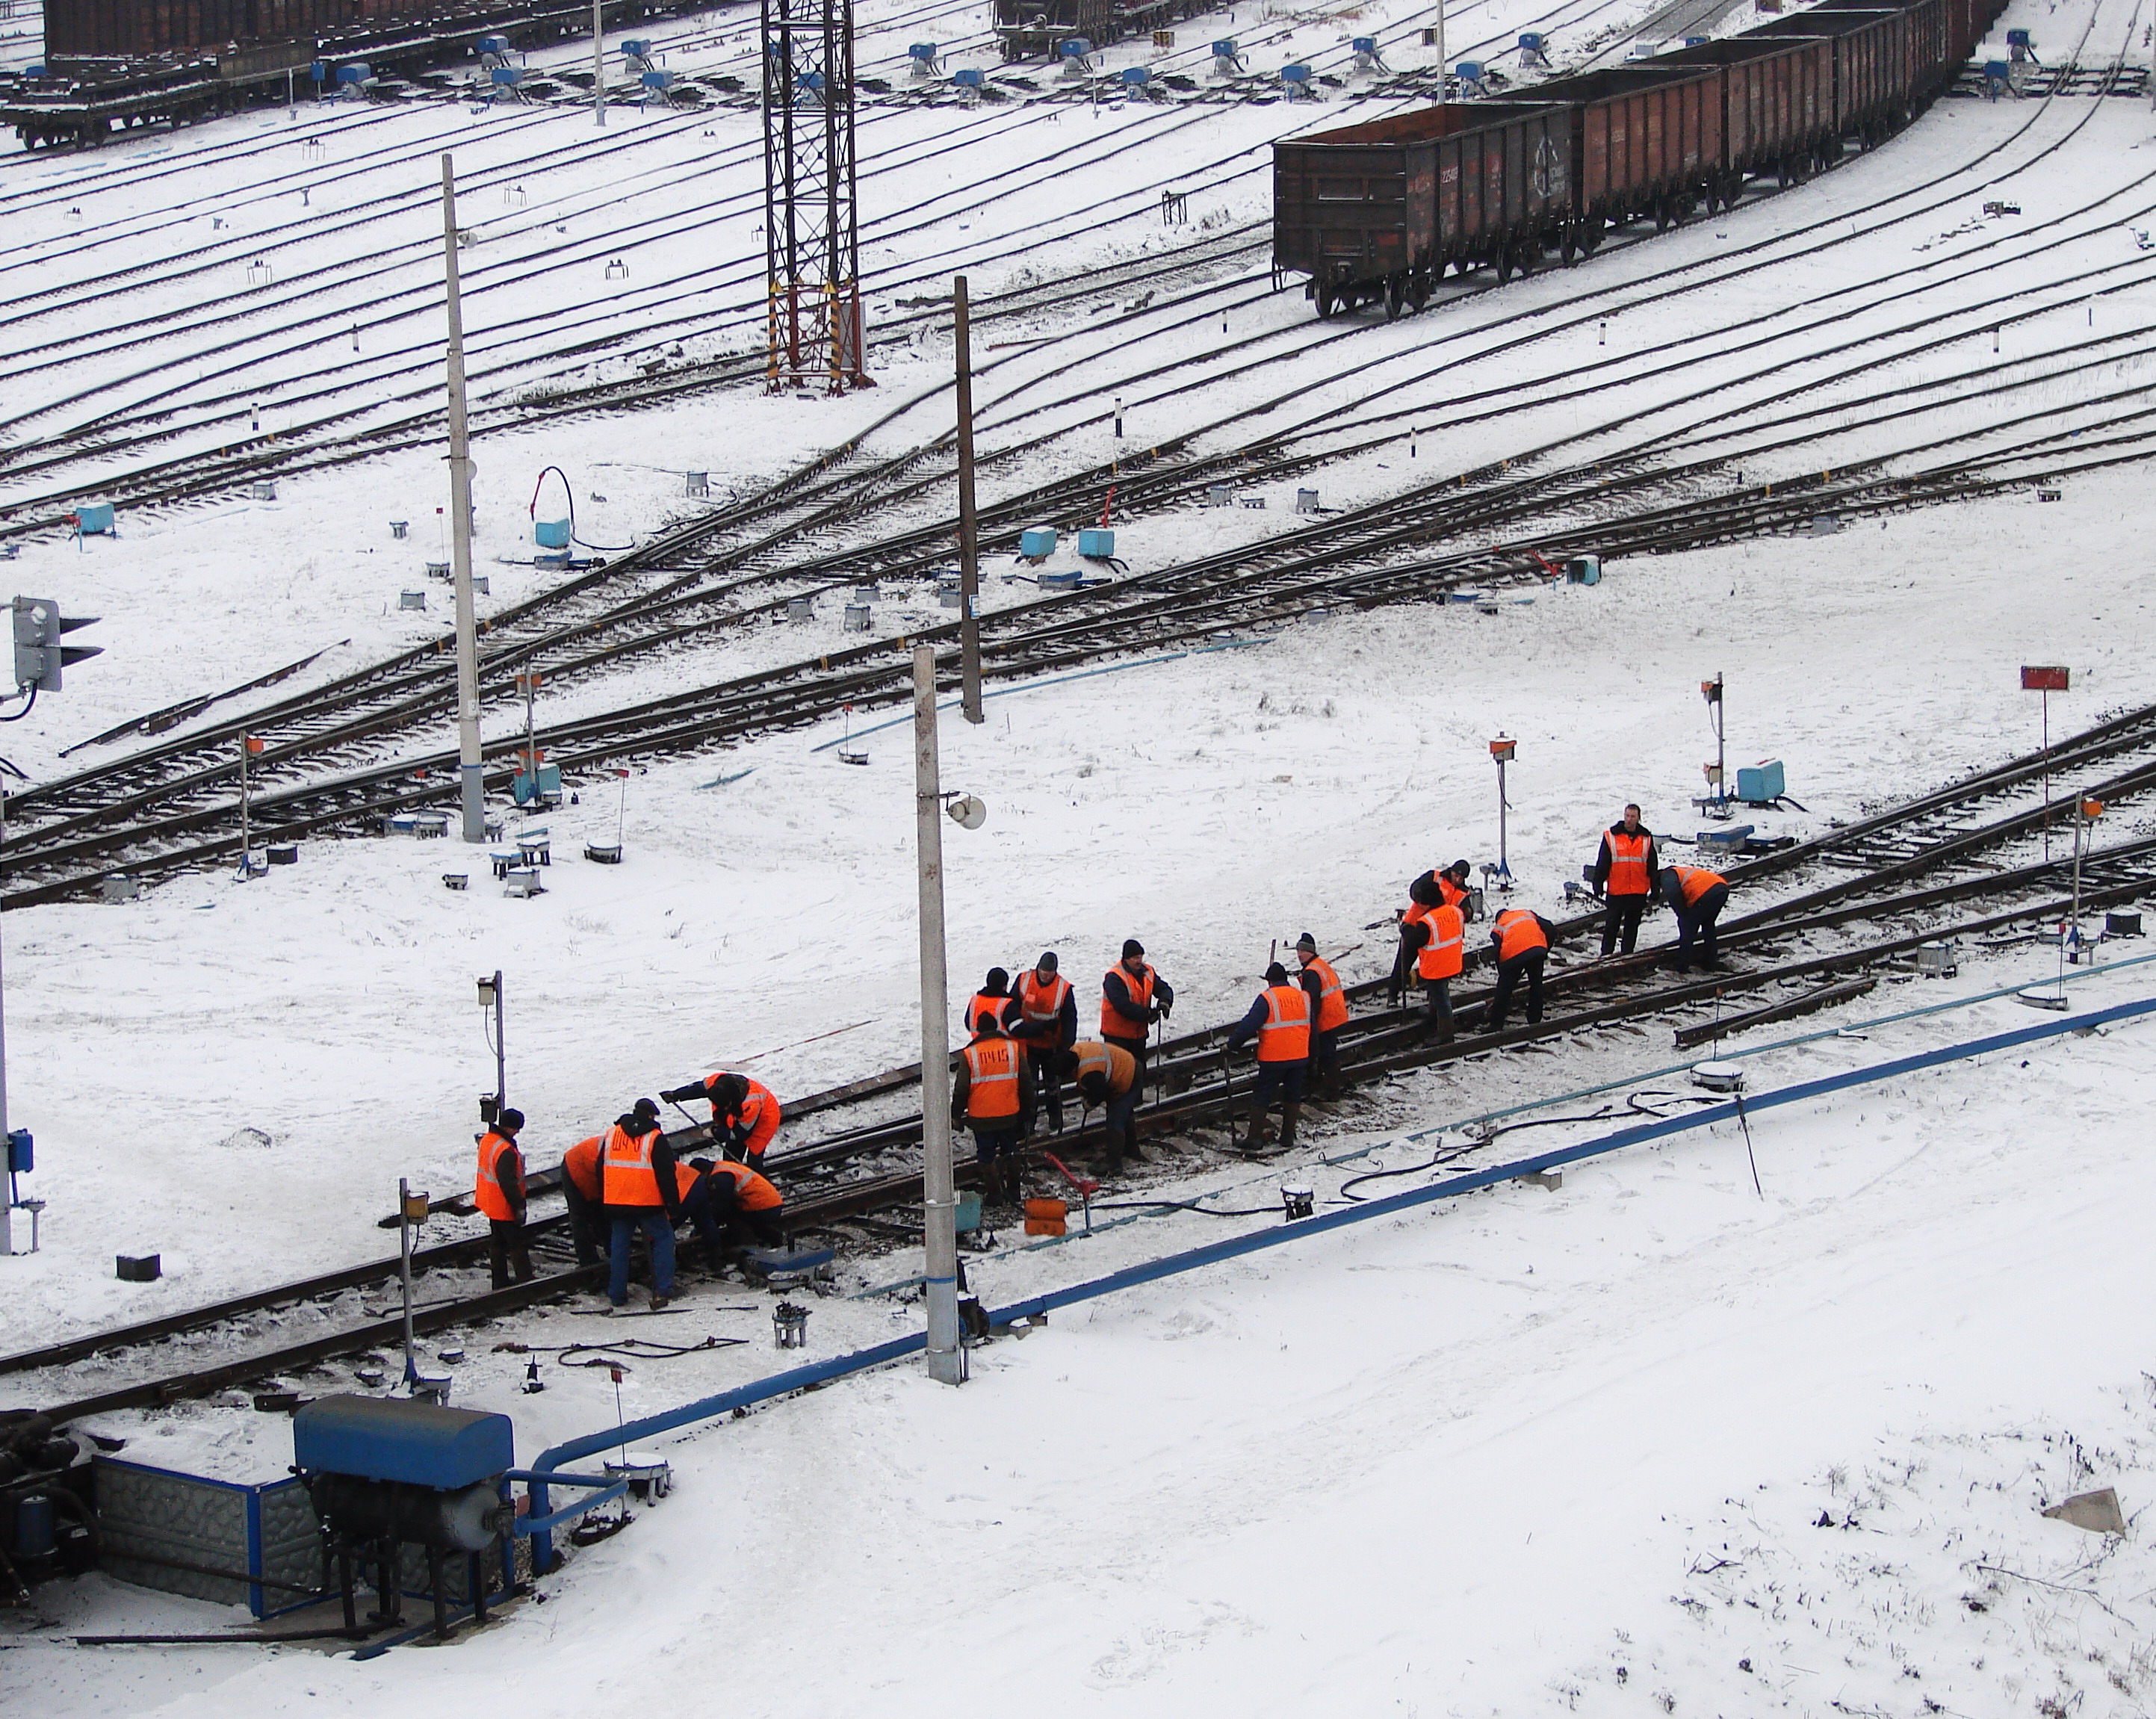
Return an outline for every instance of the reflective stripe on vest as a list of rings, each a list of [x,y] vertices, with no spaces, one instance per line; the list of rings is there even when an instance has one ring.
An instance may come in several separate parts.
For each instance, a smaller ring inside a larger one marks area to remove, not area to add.
[[[656,1208],[664,1206],[653,1158],[653,1147],[660,1137],[658,1129],[632,1137],[617,1123],[606,1135],[602,1162],[602,1194],[605,1205],[634,1208]]]
[[[1727,881],[1722,875],[1703,869],[1676,867],[1681,890],[1686,906],[1696,906],[1701,897],[1709,890]]]
[[[1467,889],[1454,881],[1449,875],[1439,872],[1435,876],[1442,905],[1456,908],[1461,907],[1467,899],[1468,892]]]
[[[1308,1059],[1311,1039],[1311,998],[1300,986],[1282,984],[1269,987],[1264,994],[1268,1017],[1258,1031],[1257,1060],[1261,1063],[1294,1062]]]
[[[1651,881],[1647,857],[1652,838],[1644,830],[1634,836],[1612,830],[1604,837],[1612,855],[1605,881],[1605,892],[1611,895],[1644,895],[1650,892]]]
[[[1346,1023],[1349,1013],[1344,997],[1342,983],[1336,971],[1322,958],[1313,957],[1303,971],[1318,975],[1321,983],[1317,1009],[1317,1029],[1322,1032],[1332,1030]]]
[[[1073,1080],[1081,1080],[1091,1073],[1105,1075],[1109,1096],[1120,1096],[1129,1091],[1136,1078],[1136,1059],[1121,1047],[1086,1041],[1072,1046],[1079,1060]]]
[[[562,1171],[568,1180],[587,1199],[599,1200],[602,1189],[599,1156],[603,1143],[600,1137],[592,1137],[572,1147],[562,1160]]]
[[[1447,905],[1423,909],[1419,918],[1427,927],[1430,937],[1418,954],[1417,978],[1427,982],[1458,977],[1464,967],[1465,919],[1456,906]]]
[[[482,1214],[494,1221],[512,1221],[517,1214],[509,1193],[501,1186],[497,1167],[501,1153],[514,1145],[508,1137],[490,1131],[479,1141],[475,1203]]]
[[[783,1116],[774,1094],[761,1082],[749,1079],[747,1094],[732,1120],[737,1124],[750,1131],[743,1148],[752,1160],[758,1160],[777,1131]]]
[[[1132,1021],[1119,1014],[1107,1000],[1104,988],[1108,979],[1121,978],[1132,1007],[1143,1013],[1150,1010],[1156,975],[1149,965],[1142,965],[1140,976],[1133,978],[1120,962],[1105,976],[1101,1013],[1101,1032],[1110,1037],[1144,1039],[1148,1024],[1142,1020]]]
[[[1548,940],[1534,915],[1527,911],[1515,909],[1499,913],[1492,926],[1499,938],[1499,961],[1509,960],[1534,950],[1548,948]]]
[[[963,1030],[970,1035],[975,1029],[975,1024],[980,1013],[988,1013],[999,1026],[1004,1024],[1006,1009],[1011,1000],[1008,995],[998,997],[983,992],[975,993],[967,1003],[963,1024]]]
[[[729,1160],[721,1160],[713,1166],[712,1175],[726,1174],[735,1183],[739,1203],[743,1209],[752,1212],[778,1209],[783,1203],[783,1198],[773,1183],[750,1167]]]
[[[1019,1049],[1012,1040],[999,1036],[979,1039],[964,1047],[963,1053],[971,1076],[966,1114],[969,1119],[994,1121],[1016,1116],[1019,1110]]]
[[[1069,982],[1058,975],[1045,987],[1036,984],[1034,972],[1029,969],[1021,977],[1018,993],[1024,1020],[1040,1025],[1055,1021],[1060,1015],[1065,1001],[1071,989]]]

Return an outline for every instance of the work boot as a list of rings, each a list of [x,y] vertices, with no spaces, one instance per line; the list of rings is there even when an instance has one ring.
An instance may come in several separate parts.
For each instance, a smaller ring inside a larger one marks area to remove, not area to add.
[[[999,1162],[992,1162],[982,1167],[981,1178],[985,1203],[998,1206],[1008,1205],[1010,1202],[1002,1165]]]
[[[1137,1126],[1134,1121],[1126,1126],[1121,1153],[1134,1163],[1143,1163],[1148,1161],[1139,1148]]]
[[[670,1305],[672,1298],[669,1296],[654,1292],[651,1294],[649,1303],[650,1311],[656,1312],[662,1311]]]
[[[1282,1113],[1282,1123],[1280,1137],[1280,1147],[1284,1152],[1295,1147],[1297,1126],[1301,1106],[1298,1101],[1284,1104]]]
[[[1271,1131],[1264,1110],[1254,1106],[1250,1113],[1249,1134],[1241,1145],[1241,1150],[1253,1152],[1265,1149],[1270,1146],[1272,1138]]]

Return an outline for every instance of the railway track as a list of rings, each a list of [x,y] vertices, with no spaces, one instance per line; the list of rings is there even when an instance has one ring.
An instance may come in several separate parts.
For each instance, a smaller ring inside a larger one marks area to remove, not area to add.
[[[1541,1041],[1656,1021],[1674,1028],[1679,1044],[1712,1042],[1723,1032],[1845,1002],[1885,977],[1907,976],[1918,948],[1948,939],[1975,945],[2025,936],[2056,921],[2074,902],[2069,855],[2030,853],[2055,806],[2041,791],[2051,777],[2073,773],[2080,793],[2128,802],[2156,788],[2156,706],[2122,713],[2042,752],[2022,756],[1727,870],[1745,902],[1779,880],[1835,869],[1855,872],[1766,900],[1722,925],[1721,945],[1747,964],[1701,977],[1660,971],[1666,945],[1608,961],[1564,962],[1568,947],[1598,928],[1599,912],[1560,921],[1543,1021],[1488,1031],[1487,952],[1475,951],[1455,1005],[1460,1037],[1434,1041],[1415,1007],[1389,1001],[1385,978],[1349,986],[1353,1013],[1342,1037],[1343,1081],[1366,1090],[1403,1074]],[[45,1409],[61,1421],[164,1404],[388,1346],[402,1327],[361,1292],[394,1280],[398,1262],[386,1258],[151,1321],[0,1357],[0,1374],[28,1375],[64,1367],[134,1373],[123,1357],[206,1333],[257,1337],[280,1311],[306,1306],[311,1326],[327,1314],[340,1327],[263,1349],[177,1372],[108,1381],[109,1388]],[[920,1197],[918,1116],[908,1113],[839,1127],[774,1155],[772,1169],[788,1186],[789,1227],[873,1249],[910,1233]],[[1155,1054],[1141,1134],[1211,1148],[1247,1100],[1247,1075],[1228,1066],[1220,1048],[1227,1029],[1214,1026],[1164,1042]],[[535,1220],[539,1255],[549,1268],[531,1283],[501,1291],[459,1283],[449,1297],[421,1302],[415,1321],[422,1332],[498,1317],[596,1284],[595,1272],[573,1265],[560,1215]],[[2083,855],[2078,901],[2084,914],[2156,896],[2156,838],[2136,834]],[[900,1099],[919,1082],[917,1065],[866,1077],[789,1106],[796,1132],[810,1118]],[[418,1250],[414,1261],[430,1291],[482,1256],[484,1239],[469,1236]],[[1085,1152],[1099,1137],[1084,1119],[1055,1141],[1061,1153]],[[1722,1010],[1730,998],[1754,1007],[1726,1021]],[[701,1131],[670,1136],[685,1154]],[[559,1173],[541,1173],[534,1194],[552,1188]],[[434,1203],[454,1213],[463,1197]]]

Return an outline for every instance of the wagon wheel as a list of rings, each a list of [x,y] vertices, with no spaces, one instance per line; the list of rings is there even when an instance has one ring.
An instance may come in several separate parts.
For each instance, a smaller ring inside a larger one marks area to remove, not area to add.
[[[1405,305],[1405,288],[1404,277],[1397,273],[1389,277],[1385,285],[1383,300],[1386,319],[1389,321],[1398,320]]]
[[[1532,275],[1539,262],[1540,248],[1537,241],[1531,238],[1520,241],[1517,249],[1517,270],[1523,276]]]
[[[1433,288],[1433,279],[1428,272],[1418,270],[1410,275],[1408,290],[1409,301],[1418,312],[1428,304]]]
[[[1512,275],[1514,260],[1512,250],[1509,246],[1501,247],[1496,254],[1496,264],[1498,280],[1501,285],[1508,282]]]
[[[1575,226],[1568,223],[1562,228],[1559,244],[1559,254],[1562,264],[1568,268],[1573,264],[1579,252],[1578,233]]]
[[[1321,282],[1316,286],[1315,295],[1317,316],[1321,320],[1327,320],[1333,315],[1335,302],[1332,292],[1329,285]]]

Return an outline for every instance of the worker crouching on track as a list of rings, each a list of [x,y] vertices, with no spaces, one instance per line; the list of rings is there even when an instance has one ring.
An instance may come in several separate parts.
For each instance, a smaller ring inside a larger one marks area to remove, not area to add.
[[[567,1209],[572,1239],[578,1265],[587,1266],[598,1264],[607,1251],[608,1239],[603,1208],[601,1161],[604,1137],[594,1135],[578,1143],[565,1154],[561,1167],[561,1183]]]
[[[1661,897],[1675,911],[1680,931],[1673,963],[1678,971],[1688,971],[1692,964],[1691,947],[1697,939],[1701,947],[1700,965],[1709,969],[1717,965],[1717,922],[1729,897],[1729,885],[1721,875],[1704,869],[1671,865],[1661,870],[1657,880]]]
[[[1096,1041],[1075,1041],[1068,1050],[1058,1054],[1058,1072],[1071,1076],[1083,1106],[1104,1106],[1105,1173],[1119,1173],[1123,1167],[1126,1139],[1134,1125],[1134,1113],[1139,1096],[1137,1060],[1122,1047]]]
[[[1512,909],[1497,914],[1490,936],[1497,954],[1496,984],[1490,1007],[1488,1029],[1493,1033],[1502,1029],[1512,994],[1523,978],[1526,983],[1527,1019],[1530,1024],[1539,1024],[1543,1015],[1543,972],[1554,928],[1540,916],[1526,910]]]
[[[1640,822],[1640,808],[1635,804],[1626,804],[1620,820],[1604,832],[1596,859],[1586,875],[1595,895],[1607,899],[1601,952],[1605,958],[1615,952],[1634,953],[1641,916],[1654,896],[1659,864],[1655,837]]]
[[[1034,968],[1021,974],[1015,992],[1016,1013],[1004,1017],[1006,1028],[1024,1049],[1051,1130],[1060,1132],[1064,1121],[1060,1072],[1063,1054],[1075,1043],[1076,1009],[1075,988],[1059,975],[1057,954],[1044,952]]]
[[[783,1116],[780,1104],[771,1090],[752,1078],[721,1071],[660,1094],[661,1099],[677,1104],[699,1098],[708,1100],[711,1108],[711,1139],[722,1152],[760,1169],[765,1152],[779,1128]]]
[[[1142,945],[1134,938],[1125,941],[1118,963],[1104,976],[1101,1026],[1102,1040],[1132,1054],[1137,1065],[1137,1079],[1142,1086],[1147,1059],[1147,1037],[1152,1025],[1171,1015],[1174,1000],[1173,988],[1145,962]],[[1136,1162],[1144,1162],[1137,1144],[1133,1107],[1132,1121],[1126,1127],[1122,1154]]]
[[[1315,1026],[1311,1071],[1313,1080],[1328,1094],[1337,1091],[1339,1034],[1349,1015],[1341,978],[1331,964],[1317,956],[1313,934],[1305,931],[1298,938],[1294,949],[1301,968],[1300,983],[1312,1001]]]
[[[487,1247],[492,1287],[499,1290],[516,1283],[531,1280],[535,1272],[524,1228],[527,1199],[524,1163],[516,1141],[526,1121],[521,1112],[511,1108],[501,1111],[491,1128],[479,1138],[475,1202],[489,1224]]]
[[[632,1239],[639,1228],[649,1237],[652,1258],[651,1309],[656,1312],[671,1301],[675,1274],[675,1227],[683,1218],[675,1155],[659,1126],[655,1103],[640,1098],[631,1111],[620,1117],[605,1136],[601,1157],[603,1199],[611,1224],[609,1303],[618,1311],[626,1307]]]
[[[1312,999],[1301,986],[1291,981],[1284,967],[1275,962],[1265,971],[1266,987],[1229,1035],[1226,1047],[1232,1052],[1255,1036],[1257,1040],[1257,1075],[1253,1091],[1249,1136],[1242,1144],[1245,1151],[1258,1151],[1270,1142],[1271,1134],[1265,1113],[1276,1096],[1281,1100],[1282,1119],[1278,1145],[1282,1151],[1293,1147],[1312,1047]]]
[[[1450,984],[1464,969],[1465,921],[1461,907],[1445,898],[1437,874],[1426,874],[1410,885],[1411,907],[1400,922],[1402,966],[1411,970],[1427,998],[1426,1024],[1440,1043],[1450,1041],[1455,1031],[1450,997]]]
[[[1004,1033],[993,1012],[983,1008],[975,1019],[973,1037],[960,1052],[952,1096],[952,1113],[973,1130],[984,1191],[993,1204],[1010,1204],[1018,1195],[1018,1162],[1027,1122],[1035,1104],[1032,1069],[1019,1043]]]
[[[696,1178],[683,1198],[683,1209],[705,1245],[706,1265],[714,1274],[724,1269],[729,1252],[756,1244],[777,1249],[786,1245],[780,1218],[784,1202],[775,1185],[752,1168],[739,1162],[701,1157],[689,1161]]]

